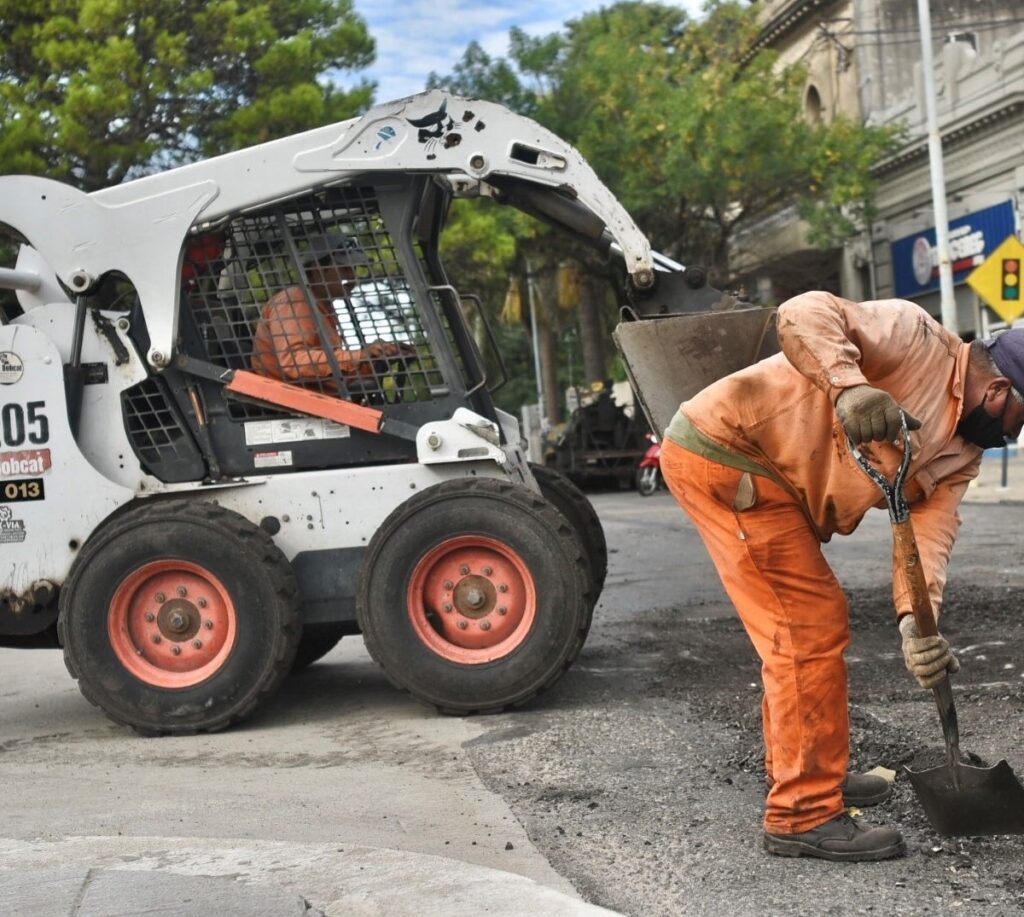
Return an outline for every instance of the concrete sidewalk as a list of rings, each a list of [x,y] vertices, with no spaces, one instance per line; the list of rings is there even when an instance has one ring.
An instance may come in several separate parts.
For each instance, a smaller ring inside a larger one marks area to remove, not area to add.
[[[979,476],[969,485],[963,502],[988,503],[1015,502],[1024,502],[1024,451],[1015,444],[1006,448],[1005,468],[1003,450],[996,449],[985,451]]]
[[[0,912],[8,917],[128,917],[134,915],[253,917],[468,917],[483,914],[499,917],[520,917],[524,914],[575,917],[597,917],[614,914],[519,875],[435,856],[369,847],[200,838],[78,837],[47,841],[0,841]]]
[[[440,717],[393,690],[357,639],[346,639],[322,662],[288,681],[259,718],[223,733],[146,740],[109,722],[82,698],[57,651],[2,649],[0,657],[0,914],[30,917],[120,917],[130,914],[239,917],[321,913],[330,917],[384,915],[593,915],[609,913],[587,905],[537,848],[500,795],[488,789],[471,764],[465,745],[485,738],[488,724],[478,719]]]

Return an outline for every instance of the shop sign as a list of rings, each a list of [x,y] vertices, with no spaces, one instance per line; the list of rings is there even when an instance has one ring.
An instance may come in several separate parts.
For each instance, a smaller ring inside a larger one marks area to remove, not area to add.
[[[953,220],[949,222],[949,242],[954,284],[964,283],[971,272],[981,265],[989,254],[1016,230],[1013,202],[1008,201]],[[936,234],[933,227],[922,232],[896,240],[891,245],[894,286],[895,296],[902,298],[911,298],[939,289],[939,279]]]

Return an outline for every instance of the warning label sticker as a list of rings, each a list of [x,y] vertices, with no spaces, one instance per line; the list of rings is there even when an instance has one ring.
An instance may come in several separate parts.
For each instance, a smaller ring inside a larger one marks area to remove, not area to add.
[[[13,510],[7,506],[0,506],[0,544],[20,543],[25,541],[26,533],[24,521],[14,518]]]
[[[37,450],[25,450],[5,452],[0,452],[0,478],[35,476],[46,474],[51,469],[51,454],[49,449],[41,449]]]
[[[0,384],[7,385],[15,384],[21,380],[24,372],[24,365],[20,357],[16,353],[4,351],[0,353]]]
[[[284,451],[260,452],[254,454],[254,467],[258,468],[281,467],[293,465],[293,459],[291,450]]]
[[[304,441],[347,438],[351,435],[350,427],[330,421],[316,418],[298,418],[294,419],[266,421],[252,421],[244,424],[246,444],[250,446],[269,445]]]

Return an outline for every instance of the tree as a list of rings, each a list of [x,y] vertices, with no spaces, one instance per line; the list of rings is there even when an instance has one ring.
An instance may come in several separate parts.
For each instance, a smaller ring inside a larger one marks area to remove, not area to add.
[[[802,117],[800,91],[805,75],[800,67],[778,68],[774,52],[755,49],[756,9],[732,0],[709,0],[704,20],[692,21],[679,7],[625,1],[570,21],[562,32],[538,39],[511,32],[509,60],[479,58],[457,72],[456,88],[501,73],[506,97],[517,98],[507,74],[518,72],[530,115],[579,148],[659,250],[684,262],[704,264],[719,284],[728,283],[730,246],[737,232],[785,206],[795,205],[811,225],[813,239],[831,245],[854,233],[869,215],[874,187],[870,167],[895,146],[895,131],[842,121],[812,126]]]
[[[822,244],[833,244],[853,234],[870,209],[874,185],[869,169],[895,144],[895,131],[841,121],[811,126],[802,116],[800,93],[806,74],[800,67],[779,68],[774,52],[755,49],[756,10],[730,0],[713,0],[706,7],[706,18],[694,23],[678,8],[631,2],[621,3],[569,23],[563,45],[547,62],[556,91],[541,101],[536,116],[578,146],[659,249],[685,262],[705,265],[719,284],[728,283],[730,245],[737,232],[786,206],[795,205],[811,226],[812,236]]]
[[[324,81],[332,71],[357,71],[373,61],[374,43],[350,0],[0,0],[0,173],[45,174],[93,191],[141,173],[257,143],[355,115],[371,103],[374,85],[365,81],[346,91]]]

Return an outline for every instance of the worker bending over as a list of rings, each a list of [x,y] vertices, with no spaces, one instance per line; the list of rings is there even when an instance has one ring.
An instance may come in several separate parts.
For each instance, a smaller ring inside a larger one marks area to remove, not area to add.
[[[868,509],[880,503],[878,487],[857,466],[847,440],[873,444],[860,450],[891,478],[902,457],[900,411],[906,412],[913,448],[906,493],[933,609],[939,614],[949,557],[960,522],[958,506],[970,481],[978,474],[982,450],[1019,435],[1024,417],[1024,330],[1010,330],[989,341],[962,342],[914,303],[894,299],[857,304],[821,291],[789,299],[778,311],[778,333],[782,352],[718,381],[683,404],[666,431],[660,461],[667,485],[697,527],[763,664],[763,722],[769,790],[764,821],[764,844],[769,853],[839,860],[877,860],[904,854],[905,844],[897,829],[867,826],[846,814],[846,807],[873,805],[889,796],[889,785],[879,776],[848,774],[849,738],[847,674],[843,655],[849,639],[848,602],[820,547],[834,535],[853,532]],[[907,666],[924,688],[960,668],[943,637],[919,638],[907,590],[894,577],[894,598]]]

